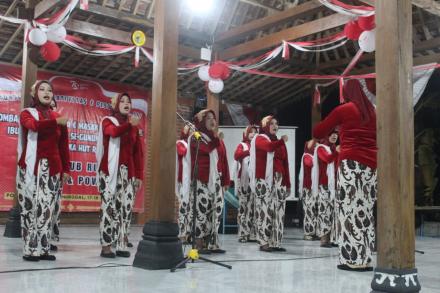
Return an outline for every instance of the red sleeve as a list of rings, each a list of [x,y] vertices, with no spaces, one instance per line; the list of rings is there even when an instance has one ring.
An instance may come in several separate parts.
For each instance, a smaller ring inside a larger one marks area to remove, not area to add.
[[[289,190],[291,187],[290,176],[289,165],[287,149],[285,146],[284,149],[286,158],[283,162],[284,166],[284,171],[283,178],[284,184]]]
[[[107,135],[114,138],[117,137],[119,137],[125,133],[131,130],[131,124],[127,122],[122,124],[119,126],[114,125],[109,119],[104,119],[103,124],[103,129],[104,135]]]
[[[27,111],[23,111],[20,115],[20,124],[25,128],[32,131],[40,133],[51,133],[56,130],[57,126],[56,118],[37,121],[32,115],[32,114]]]
[[[141,180],[143,180],[144,176],[144,160],[142,143],[142,139],[139,134],[139,130],[136,126],[136,141],[134,147],[134,153],[135,173],[135,177]]]
[[[221,158],[221,168],[222,176],[221,180],[222,182],[222,186],[226,186],[226,187],[230,185],[230,179],[229,168],[226,151],[226,148],[223,141],[220,141],[220,145],[219,148],[221,148],[222,155]]]
[[[327,136],[334,129],[341,123],[341,118],[342,106],[338,106],[340,107],[335,108],[326,118],[315,126],[313,130],[313,137],[320,139],[321,139]]]
[[[268,152],[273,152],[278,148],[284,145],[284,140],[280,139],[281,140],[272,141],[268,141],[268,140],[260,136],[256,138],[256,148]]]
[[[334,161],[336,157],[334,153],[333,152],[330,154],[322,147],[318,147],[317,151],[318,153],[318,158],[322,161],[328,164]]]
[[[313,167],[313,160],[311,156],[304,156],[303,161],[304,165],[307,167]]]
[[[214,138],[207,144],[202,141],[200,143],[199,148],[199,152],[205,154],[209,154],[209,153],[220,145],[220,141],[219,138]],[[197,143],[194,137],[193,139],[192,137],[191,148],[195,150],[197,147]]]
[[[234,160],[238,161],[242,161],[245,157],[249,156],[250,154],[249,150],[245,151],[243,149],[243,145],[240,143],[237,147],[237,148],[234,154]]]
[[[59,150],[62,163],[63,172],[66,173],[70,173],[70,154],[69,149],[68,134],[68,130],[66,126],[61,126],[61,134],[59,144]]]
[[[180,156],[185,156],[187,152],[187,148],[182,143],[178,142],[177,143],[176,145],[177,153]]]

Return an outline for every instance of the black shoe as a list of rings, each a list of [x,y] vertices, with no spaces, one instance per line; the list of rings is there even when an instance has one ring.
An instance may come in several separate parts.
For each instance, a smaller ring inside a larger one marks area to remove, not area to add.
[[[116,257],[115,253],[111,252],[106,253],[102,252],[101,252],[100,256],[104,258],[114,258]]]
[[[330,244],[332,247],[338,247],[338,244],[333,242]]]
[[[40,260],[53,261],[57,260],[55,259],[57,258],[53,255],[48,254],[44,254],[39,256]]]
[[[322,243],[321,242],[320,247],[325,248],[332,248],[333,247],[332,244],[328,243]]]
[[[34,262],[38,262],[40,259],[40,257],[39,256],[25,255],[23,256],[23,260]]]
[[[255,243],[258,241],[255,239],[248,239],[247,241],[251,243]]]
[[[130,257],[130,252],[128,251],[118,251],[120,250],[116,251],[116,256],[122,257],[126,257],[126,258]]]
[[[199,255],[200,254],[207,255],[211,254],[211,250],[205,249],[202,249],[198,250]]]
[[[54,245],[50,244],[50,251],[57,251],[58,249],[58,247]]]
[[[270,247],[268,247],[260,246],[259,250],[265,252],[273,252],[273,249]]]
[[[128,248],[132,248],[133,246],[134,245],[130,242],[128,242],[127,245]]]
[[[219,248],[215,249],[211,249],[211,251],[210,249],[211,253],[218,254],[222,254],[226,253],[226,251]]]
[[[281,247],[271,247],[272,250],[276,252],[286,252],[286,249]]]
[[[244,238],[239,238],[238,242],[243,243],[249,242],[248,241],[248,240]]]
[[[337,265],[337,268],[341,270],[351,271],[364,272],[373,271],[373,267],[364,267],[354,268],[344,264],[339,264],[341,265]]]

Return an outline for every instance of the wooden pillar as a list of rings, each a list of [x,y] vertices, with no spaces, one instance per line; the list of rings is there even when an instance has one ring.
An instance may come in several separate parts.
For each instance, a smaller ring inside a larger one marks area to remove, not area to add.
[[[377,26],[376,41],[377,105],[378,178],[378,248],[377,265],[372,283],[373,292],[419,292],[420,288],[415,267],[414,186],[414,141],[412,79],[412,9],[411,0],[376,0],[376,20]]]
[[[23,45],[22,70],[22,80],[21,99],[20,108],[22,109],[29,106],[30,102],[30,93],[31,87],[37,79],[37,73],[38,67],[29,57],[30,53],[29,42],[28,44],[24,38]],[[10,238],[20,238],[21,234],[20,211],[19,211],[17,191],[16,190],[14,197],[14,207],[10,211],[10,215],[5,227],[4,236]],[[39,1],[35,0],[27,0],[25,6],[26,9],[33,9]],[[29,24],[25,24],[25,33],[27,28],[29,28]],[[23,37],[26,38],[26,32]]]
[[[220,102],[220,98],[218,95],[213,93],[207,89],[207,108],[213,110],[217,118],[218,123],[220,118],[219,115]]]
[[[144,234],[143,240],[139,243],[133,266],[149,269],[169,269],[178,263],[183,257],[181,244],[177,237],[179,228],[175,222],[174,212],[175,194],[176,119],[177,101],[177,59],[178,37],[178,10],[179,4],[177,0],[162,0],[156,2],[155,11],[154,40],[154,55],[153,78],[151,150],[151,204],[149,220],[145,225],[143,230]]]

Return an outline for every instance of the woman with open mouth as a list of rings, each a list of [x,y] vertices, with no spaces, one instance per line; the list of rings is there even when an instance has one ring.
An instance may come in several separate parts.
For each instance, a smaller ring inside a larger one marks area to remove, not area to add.
[[[215,113],[211,110],[205,109],[196,114],[194,120],[197,131],[190,136],[187,157],[191,169],[189,173],[193,179],[195,163],[197,158],[198,171],[195,179],[197,191],[196,208],[197,213],[195,235],[197,248],[201,254],[220,253],[225,253],[225,250],[220,248],[218,233],[224,202],[224,195],[225,189],[230,183],[228,162],[227,164],[225,146],[218,132],[216,117]],[[191,210],[195,207],[192,206],[195,186],[191,186],[190,194],[189,194]]]
[[[189,178],[190,174],[187,174],[189,169],[188,167],[190,163],[186,160],[186,156],[188,149],[188,137],[192,134],[192,130],[193,126],[186,124],[183,128],[180,135],[180,139],[176,141],[176,176],[175,191],[179,204],[178,219],[179,233],[179,237],[183,243],[188,243],[191,235],[190,218],[191,216],[190,211],[189,194],[189,190],[190,180],[183,180]]]
[[[255,193],[256,199],[255,217],[257,220],[257,240],[260,246],[260,250],[265,252],[280,251],[282,252],[286,250],[281,247],[284,225],[285,202],[290,190],[290,177],[289,173],[287,151],[285,143],[289,140],[285,134],[279,140],[276,135],[278,130],[278,121],[274,116],[270,115],[263,118],[261,122],[260,133],[254,137],[251,143],[250,168],[250,183],[252,191]]]
[[[133,207],[136,193],[142,183],[143,173],[143,155],[141,138],[139,134],[139,119],[130,114],[132,107],[130,96],[125,92],[112,99],[113,114],[102,119],[100,126],[97,146],[98,178],[98,187],[101,197],[100,239],[102,247],[101,257],[110,258],[130,256],[128,238]],[[112,252],[111,247],[114,243],[116,247],[116,254]]]
[[[235,193],[239,200],[239,206],[237,218],[239,239],[239,243],[245,243],[249,241],[255,241],[255,219],[254,215],[255,205],[255,200],[254,195],[251,191],[249,183],[249,167],[250,145],[253,138],[257,132],[257,126],[249,125],[246,128],[243,134],[243,140],[237,147],[234,156],[236,167],[234,171]]]
[[[69,176],[70,166],[68,142],[67,119],[56,112],[52,111],[50,105],[54,97],[52,84],[48,81],[37,81],[31,88],[32,106],[24,109],[20,115],[18,147],[18,166],[16,182],[21,214],[22,235],[24,242],[24,252],[23,259],[27,261],[36,261],[43,260],[53,261],[57,258],[50,254],[50,242],[52,234],[51,223],[56,201],[61,187],[62,180],[68,180]]]

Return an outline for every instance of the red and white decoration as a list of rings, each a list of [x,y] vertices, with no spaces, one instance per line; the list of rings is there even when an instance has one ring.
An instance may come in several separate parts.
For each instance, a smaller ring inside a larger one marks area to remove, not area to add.
[[[374,15],[375,11],[374,12],[374,7],[368,6],[360,6],[350,5],[338,0],[319,0],[319,2],[328,8],[336,12],[354,17],[361,16],[367,17],[368,16]]]

